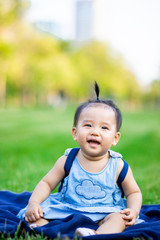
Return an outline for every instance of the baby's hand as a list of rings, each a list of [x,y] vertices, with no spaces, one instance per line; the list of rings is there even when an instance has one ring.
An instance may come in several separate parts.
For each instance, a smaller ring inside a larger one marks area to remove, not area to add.
[[[35,202],[31,202],[33,203],[29,203],[29,204],[26,211],[25,218],[26,221],[31,223],[36,221],[40,218],[43,217],[43,211],[40,205],[41,204],[39,204]]]
[[[125,209],[124,208],[121,212],[121,214],[124,214],[122,218],[125,220],[126,220],[125,225],[128,227],[135,224],[136,222],[137,214],[136,210],[129,208]]]

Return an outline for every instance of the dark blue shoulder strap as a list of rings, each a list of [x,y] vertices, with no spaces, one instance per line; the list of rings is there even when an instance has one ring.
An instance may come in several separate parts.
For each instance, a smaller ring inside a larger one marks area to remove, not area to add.
[[[124,165],[119,175],[117,182],[118,186],[121,188],[122,192],[122,197],[124,197],[124,193],[122,188],[121,185],[121,184],[125,178],[127,174],[129,167],[128,163],[124,160],[122,159],[124,163]]]
[[[65,177],[68,176],[73,162],[75,158],[75,157],[80,149],[81,148],[72,148],[67,157],[64,167],[65,172],[65,176],[62,180],[60,185],[58,189],[58,192],[60,192],[62,188],[64,180]]]
[[[127,162],[126,161],[122,159],[124,163],[124,165],[119,175],[117,182],[119,184],[121,184],[126,176],[126,175],[128,171],[129,166]]]
[[[75,158],[75,157],[80,149],[81,148],[72,148],[67,157],[64,167],[65,173],[65,177],[68,176],[69,173],[73,162]]]

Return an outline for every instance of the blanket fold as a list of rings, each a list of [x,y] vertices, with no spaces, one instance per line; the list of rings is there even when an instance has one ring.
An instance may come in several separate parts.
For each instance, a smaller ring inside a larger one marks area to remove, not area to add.
[[[50,222],[46,225],[41,227],[36,228],[33,230],[29,228],[27,222],[21,220],[16,216],[20,210],[26,206],[28,202],[31,192],[15,193],[8,191],[0,191],[0,235],[7,236],[21,235],[24,231],[30,234],[34,234],[38,233],[53,239],[58,236],[62,238],[66,236],[73,239],[75,230],[78,227],[88,227],[93,229],[97,229],[98,225],[89,218],[83,215],[79,214],[73,214],[68,217],[64,219],[58,220],[54,220]],[[80,239],[98,239],[107,240],[117,239],[130,240],[134,238],[145,239],[160,239],[160,204],[156,205],[143,205],[140,214],[140,218],[145,220],[145,222],[138,224],[132,226],[128,228],[124,232],[117,234],[105,234],[103,235],[84,237]]]

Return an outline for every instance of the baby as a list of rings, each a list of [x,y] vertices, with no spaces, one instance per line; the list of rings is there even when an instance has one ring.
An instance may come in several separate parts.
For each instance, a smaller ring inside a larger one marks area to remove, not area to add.
[[[71,149],[67,149],[64,155],[59,158],[53,167],[45,177],[38,183],[31,196],[27,207],[19,212],[18,216],[25,219],[32,227],[41,226],[48,223],[52,219],[62,219],[74,213],[79,213],[91,218],[93,221],[97,222],[99,227],[95,230],[86,228],[80,228],[76,229],[76,234],[83,236],[98,234],[109,234],[122,232],[127,227],[134,225],[136,222],[141,208],[142,200],[141,192],[134,178],[130,167],[128,168],[120,187],[117,183],[124,165],[121,154],[111,151],[110,148],[118,143],[120,136],[120,130],[122,119],[120,110],[117,107],[111,100],[99,100],[99,87],[95,83],[95,90],[97,95],[97,99],[83,103],[77,108],[74,119],[74,125],[72,129],[73,139],[78,142],[80,148],[73,162],[68,176],[66,178],[64,168],[67,157]],[[51,193],[64,178],[63,186],[60,192],[52,194]],[[122,197],[124,192],[126,199]]]

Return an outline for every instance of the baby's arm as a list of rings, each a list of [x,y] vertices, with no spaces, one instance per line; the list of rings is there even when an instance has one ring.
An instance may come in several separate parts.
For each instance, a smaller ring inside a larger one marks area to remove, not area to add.
[[[135,224],[136,223],[136,219],[138,216],[141,208],[142,202],[142,195],[140,190],[134,178],[130,166],[127,174],[123,182],[122,183],[122,187],[127,200],[127,209],[122,210],[121,213],[124,214],[122,218],[126,220],[126,226],[130,226]]]
[[[49,195],[58,184],[64,177],[65,176],[64,165],[66,160],[66,156],[61,156],[57,161],[54,166],[48,173],[38,184],[34,190],[29,200],[29,201],[25,216],[25,220],[28,222],[34,222],[40,218],[43,217],[43,213],[42,209],[40,205]]]

